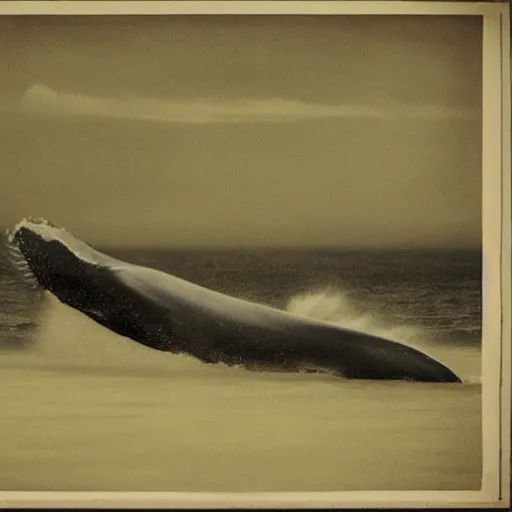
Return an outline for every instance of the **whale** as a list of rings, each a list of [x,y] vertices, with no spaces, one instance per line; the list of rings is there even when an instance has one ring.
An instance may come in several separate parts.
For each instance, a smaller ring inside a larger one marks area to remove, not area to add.
[[[21,271],[29,286],[51,293],[61,302],[85,315],[105,328],[132,341],[158,351],[191,356],[207,364],[221,364],[245,368],[252,371],[305,372],[329,373],[346,379],[379,380],[402,380],[443,383],[463,381],[452,370],[431,356],[409,345],[343,327],[339,324],[310,318],[227,295],[155,269],[122,261],[95,249],[65,229],[43,219],[26,218],[8,231],[7,244],[12,262]]]

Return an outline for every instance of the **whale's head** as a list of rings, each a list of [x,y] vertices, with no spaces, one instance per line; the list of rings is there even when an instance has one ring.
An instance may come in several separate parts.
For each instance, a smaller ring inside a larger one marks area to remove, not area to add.
[[[108,257],[96,251],[76,238],[69,232],[43,219],[25,219],[8,232],[8,241],[7,246],[13,263],[23,274],[27,283],[34,287],[42,287],[58,295],[59,289],[64,288],[69,289],[83,286],[83,273],[107,263]]]
[[[141,293],[120,280],[116,273],[116,269],[133,266],[102,253],[94,249],[74,236],[70,232],[44,220],[25,219],[14,227],[8,234],[7,246],[13,263],[23,274],[28,285],[49,291],[63,303],[83,313],[114,332],[155,348],[160,348],[161,342],[151,325],[155,323],[157,331],[159,326],[154,316],[161,313],[161,308],[143,299]]]
[[[62,257],[70,259],[66,252],[57,235],[57,228],[48,222],[43,220],[24,219],[11,230],[7,232],[8,238],[7,246],[12,263],[23,275],[25,283],[32,287],[43,287],[48,289],[52,281],[51,276],[58,267]]]

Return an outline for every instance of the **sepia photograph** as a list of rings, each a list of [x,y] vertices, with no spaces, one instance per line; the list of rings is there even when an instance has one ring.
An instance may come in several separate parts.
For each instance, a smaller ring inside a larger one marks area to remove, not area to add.
[[[484,148],[484,16],[467,15],[163,15],[90,15],[0,15],[0,129],[1,133],[0,240],[0,369],[2,376],[0,431],[0,490],[11,492],[134,492],[249,493],[367,491],[481,491],[485,470],[482,402],[485,276],[483,232]]]

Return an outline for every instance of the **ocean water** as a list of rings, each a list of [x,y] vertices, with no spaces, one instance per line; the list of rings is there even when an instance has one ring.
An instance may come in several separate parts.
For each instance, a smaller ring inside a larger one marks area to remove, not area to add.
[[[222,491],[286,491],[479,489],[481,478],[481,257],[479,251],[358,251],[284,250],[240,250],[108,251],[117,258],[162,270],[224,293],[408,343],[422,349],[454,369],[464,379],[464,384],[434,384],[403,382],[351,381],[326,375],[259,373],[241,369],[206,365],[188,357],[157,352],[108,331],[47,293],[30,291],[0,250],[0,370],[2,374],[0,433],[0,490]]]

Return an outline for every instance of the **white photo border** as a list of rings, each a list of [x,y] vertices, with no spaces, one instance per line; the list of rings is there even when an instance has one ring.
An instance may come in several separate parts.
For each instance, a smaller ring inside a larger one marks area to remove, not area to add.
[[[510,7],[506,2],[358,1],[132,1],[65,1],[0,1],[0,15],[185,15],[238,15],[471,15],[483,17],[483,133],[482,159],[483,173],[482,231],[483,263],[482,358],[483,475],[481,491],[381,491],[219,493],[153,492],[22,492],[0,491],[0,508],[165,508],[169,509],[270,508],[488,508],[510,508],[511,432],[511,244],[511,116]]]

